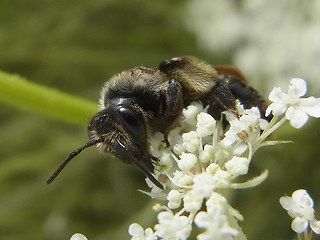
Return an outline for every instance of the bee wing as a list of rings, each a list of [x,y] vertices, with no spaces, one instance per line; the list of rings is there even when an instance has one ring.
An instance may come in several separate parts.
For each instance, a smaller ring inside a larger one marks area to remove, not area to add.
[[[221,74],[226,76],[232,78],[236,79],[247,85],[248,83],[245,76],[244,75],[241,70],[236,67],[229,65],[222,65],[218,66],[214,66],[215,70],[217,71],[219,75]]]

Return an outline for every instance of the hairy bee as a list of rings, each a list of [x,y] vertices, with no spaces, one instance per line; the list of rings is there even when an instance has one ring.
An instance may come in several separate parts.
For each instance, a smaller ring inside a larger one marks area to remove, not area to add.
[[[101,93],[100,104],[100,111],[93,117],[88,126],[88,133],[90,141],[80,148],[72,152],[48,180],[48,184],[52,182],[70,160],[87,147],[96,146],[101,152],[113,154],[125,163],[136,165],[158,188],[163,188],[162,184],[153,176],[156,159],[149,153],[147,139],[150,134],[160,131],[164,134],[167,145],[169,145],[167,138],[169,131],[176,126],[181,116],[183,107],[187,106],[192,101],[201,101],[205,106],[209,105],[208,111],[216,120],[221,118],[221,112],[226,110],[236,114],[236,102],[238,98],[245,108],[258,107],[263,117],[267,106],[266,102],[252,87],[248,86],[247,82],[242,73],[236,68],[223,66],[219,67],[214,67],[194,57],[188,56],[182,56],[161,62],[158,68],[137,67],[121,73],[115,76],[105,83]]]

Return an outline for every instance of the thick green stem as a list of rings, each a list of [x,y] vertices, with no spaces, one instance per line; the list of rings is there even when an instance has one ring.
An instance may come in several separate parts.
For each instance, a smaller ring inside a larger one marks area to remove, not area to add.
[[[98,108],[96,103],[67,94],[29,81],[17,75],[10,74],[0,71],[0,101],[16,107],[18,108],[36,112],[44,115],[65,121],[78,124],[85,125],[87,124],[89,119],[97,112]]]

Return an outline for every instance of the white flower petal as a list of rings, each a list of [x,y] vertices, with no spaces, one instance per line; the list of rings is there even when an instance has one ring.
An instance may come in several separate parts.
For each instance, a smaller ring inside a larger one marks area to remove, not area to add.
[[[183,153],[186,149],[184,145],[182,144],[184,143],[177,143],[179,144],[175,144],[173,147],[173,152],[178,155],[182,154],[182,151]]]
[[[172,168],[173,164],[173,160],[171,156],[171,154],[168,150],[168,152],[164,150],[163,150],[162,154],[159,159],[159,165],[161,166],[161,170],[164,172],[166,172],[170,170]]]
[[[180,157],[180,160],[178,162],[178,167],[183,171],[188,171],[196,165],[197,161],[197,157],[193,154],[189,153],[185,153],[183,152]]]
[[[212,192],[216,187],[216,178],[207,172],[203,172],[203,173],[195,175],[195,176],[193,179],[194,182],[193,189],[197,193],[199,197],[205,198],[209,197],[212,193]]]
[[[282,207],[286,210],[290,210],[298,208],[299,206],[293,198],[288,196],[284,196],[280,198],[279,201]]]
[[[174,217],[173,213],[170,211],[163,211],[159,213],[158,216],[158,220],[160,224],[169,223],[171,222]]]
[[[150,151],[152,155],[158,158],[161,155],[160,150],[165,148],[165,144],[163,143],[164,135],[162,133],[158,132],[157,132],[149,139],[150,147]]]
[[[214,163],[212,163],[206,168],[206,172],[212,175],[215,175],[217,171],[221,170],[221,169],[218,164]]]
[[[196,225],[200,228],[203,228],[207,230],[198,236],[197,239],[200,240],[209,240],[213,239],[220,240],[229,240],[234,239],[234,236],[236,236],[240,233],[237,230],[230,227],[229,224],[227,216],[224,211],[224,207],[217,205],[214,207],[209,211],[205,212],[202,211],[197,214],[194,221]]]
[[[308,226],[308,221],[303,218],[299,217],[296,217],[292,222],[291,227],[295,232],[300,233],[304,232]]]
[[[312,219],[310,222],[310,226],[313,231],[317,234],[320,234],[320,221],[315,220],[317,219]]]
[[[183,142],[182,136],[181,134],[182,128],[179,126],[175,128],[170,131],[168,135],[168,140],[171,146],[172,145],[179,144]],[[165,138],[162,138],[162,142],[164,139]]]
[[[230,227],[229,225],[225,224],[221,229],[221,234],[225,236],[222,238],[223,240],[227,239],[228,236],[230,240],[233,239],[235,239],[234,236],[238,236],[239,235],[239,231]]]
[[[286,110],[287,109],[287,105],[281,102],[278,102],[270,104],[266,110],[266,112],[265,116],[270,116],[268,115],[272,112],[274,116],[278,116],[283,114]]]
[[[193,180],[192,177],[185,173],[181,171],[176,170],[173,174],[174,176],[172,180],[173,182],[174,183],[179,186],[191,186],[193,184]]]
[[[170,209],[174,209],[179,207],[181,205],[181,201],[182,195],[179,191],[175,190],[171,190],[168,195],[167,198],[168,202],[168,206]]]
[[[205,137],[211,135],[214,131],[216,125],[216,121],[215,120],[211,115],[203,112],[201,112],[197,117],[196,131],[200,137]]]
[[[206,213],[208,212],[200,211],[196,216],[194,221],[196,225],[200,228],[205,228],[205,229],[209,228],[211,219],[209,215]]]
[[[270,104],[267,108],[265,112],[265,117],[269,116],[271,114],[272,110],[273,109],[269,106],[273,104]]]
[[[308,98],[304,98],[300,100],[300,104],[302,108],[303,106],[304,111],[310,116],[318,118],[320,117],[320,98],[310,97]]]
[[[182,135],[183,139],[183,145],[186,149],[188,151],[192,153],[196,151],[198,148],[200,143],[199,141],[199,137],[197,133],[198,132],[193,131],[189,131],[191,132],[185,133]]]
[[[303,110],[302,108],[290,106],[286,112],[286,118],[289,120],[291,125],[296,128],[300,128],[308,121],[309,117]]]
[[[290,95],[295,95],[300,97],[305,95],[307,91],[307,85],[305,80],[298,78],[292,78],[290,82],[288,93]]]
[[[230,183],[232,179],[232,174],[227,171],[223,170],[220,168],[219,167],[213,176],[214,180],[215,180],[215,184],[216,188],[226,188],[230,186]]]
[[[201,208],[203,200],[202,196],[198,196],[200,195],[195,191],[191,190],[185,195],[183,199],[184,205],[185,210],[188,212],[195,213]]]
[[[237,176],[246,174],[248,172],[249,164],[250,162],[248,158],[246,158],[234,156],[234,157],[225,164],[226,169],[234,176]]]
[[[199,159],[202,163],[213,162],[215,158],[215,153],[214,149],[215,150],[213,146],[211,145],[206,144],[204,147],[205,148],[201,151],[200,151],[199,155]]]
[[[69,239],[72,240],[87,240],[87,239],[84,235],[79,233],[74,233],[76,234],[72,235],[73,236]]]
[[[192,102],[187,108],[183,109],[183,114],[184,118],[183,122],[190,126],[195,126],[196,124],[196,117],[203,109],[203,105],[199,102]]]
[[[286,197],[281,197],[279,201],[281,205],[284,209],[288,211],[289,216],[293,218],[300,216],[301,216],[302,212],[302,210],[301,208],[295,200],[291,197],[285,196]]]
[[[212,211],[210,209],[216,205],[225,205],[227,203],[227,199],[225,197],[218,193],[214,192],[213,192],[208,200],[207,199],[206,205],[208,209],[208,211]]]
[[[154,233],[152,229],[151,228],[147,228],[145,231],[145,240],[156,240],[157,238]]]
[[[129,230],[128,231],[130,235],[134,237],[135,236],[142,236],[144,235],[144,231],[142,227],[138,224],[136,223],[134,223],[129,226]],[[72,239],[70,240],[74,240],[76,239]]]
[[[269,100],[272,102],[282,102],[286,94],[284,93],[280,87],[274,87],[272,91],[270,92],[269,96]]]
[[[162,239],[187,239],[189,236],[191,232],[192,228],[188,218],[186,216],[174,215],[170,210],[168,211],[160,212],[158,215],[158,220],[159,224],[156,224],[154,228],[155,228],[156,232],[155,234]]]
[[[259,122],[261,130],[263,130],[267,129],[267,128],[269,124],[269,122],[268,121],[264,119],[260,119]],[[266,115],[267,116],[270,114]]]
[[[243,142],[242,142],[234,148],[234,150],[233,155],[237,156],[241,156],[243,154],[248,150],[248,146],[247,143]]]
[[[294,191],[292,194],[292,198],[300,205],[304,206],[313,207],[313,201],[311,197],[309,195],[306,190],[302,189],[301,189]]]

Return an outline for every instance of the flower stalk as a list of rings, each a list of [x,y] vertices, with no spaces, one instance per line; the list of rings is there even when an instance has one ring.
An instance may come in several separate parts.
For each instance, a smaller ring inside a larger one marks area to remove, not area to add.
[[[29,81],[17,75],[10,74],[0,71],[0,101],[4,102],[12,106],[28,110],[35,112],[64,121],[83,125],[87,125],[87,119],[98,111],[98,105],[90,101],[67,94]]]

